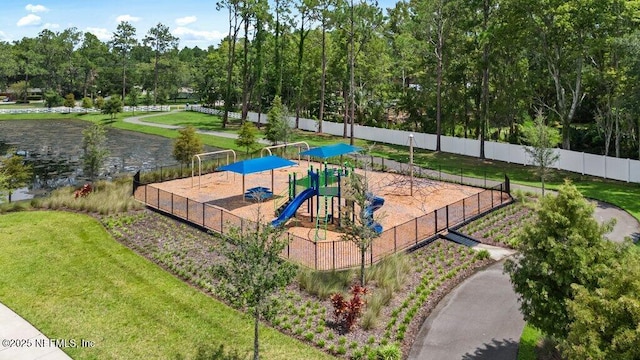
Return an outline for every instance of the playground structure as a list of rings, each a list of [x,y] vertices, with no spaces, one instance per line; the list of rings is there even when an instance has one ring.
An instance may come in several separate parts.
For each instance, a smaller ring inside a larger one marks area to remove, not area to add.
[[[226,165],[230,164],[229,163],[229,154],[233,154],[233,160],[234,164],[237,160],[236,154],[234,150],[228,149],[230,150],[223,150],[211,152],[197,154],[192,157],[192,165],[191,163],[192,175],[191,177],[192,181],[192,187],[195,186],[193,183],[195,176],[195,159],[199,160],[198,161],[198,188],[202,187],[201,186],[202,172],[202,159],[206,157],[213,157],[219,160],[219,156],[218,155],[222,154],[226,154]]]
[[[322,169],[314,169],[312,165],[307,172],[307,176],[301,179],[297,179],[296,173],[289,174],[286,201],[280,204],[274,200],[274,205],[276,218],[271,223],[272,227],[284,225],[287,221],[296,216],[298,210],[306,201],[307,205],[307,213],[311,223],[315,223],[315,241],[326,239],[326,234],[329,223],[340,225],[341,210],[343,206],[347,206],[347,200],[342,198],[342,189],[344,185],[344,180],[350,176],[357,176],[345,164],[341,167],[329,168],[325,161]],[[372,195],[367,197],[369,204],[363,212],[366,224],[377,234],[382,233],[382,226],[373,220],[373,213],[384,204],[384,199]],[[355,203],[350,201],[351,206],[355,208]],[[355,216],[355,210],[350,212]]]
[[[340,226],[342,216],[360,214],[361,220],[377,234],[367,255],[367,263],[376,262],[386,255],[408,248],[472,217],[511,201],[508,191],[508,185],[502,184],[487,190],[473,187],[419,178],[414,180],[403,174],[354,168],[345,164],[342,159],[335,165],[311,161],[308,166],[277,157],[264,157],[221,166],[216,172],[198,175],[199,179],[182,179],[150,184],[134,183],[134,194],[137,199],[150,206],[221,234],[227,234],[233,228],[246,228],[258,218],[264,223],[284,227],[289,244],[283,256],[306,266],[320,270],[336,269],[355,266],[360,260],[358,249],[352,242],[344,239]],[[352,176],[366,177],[369,193],[366,198],[366,205],[361,209],[354,206],[348,186]],[[229,172],[242,173],[242,189],[239,181],[229,181]],[[196,180],[202,182],[200,187],[193,186]],[[273,161],[282,161],[274,168]],[[318,148],[305,151],[314,152]]]

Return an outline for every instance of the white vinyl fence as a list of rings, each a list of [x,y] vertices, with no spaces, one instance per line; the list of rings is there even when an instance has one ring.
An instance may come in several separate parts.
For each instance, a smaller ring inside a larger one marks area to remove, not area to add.
[[[618,158],[559,149],[554,149],[560,157],[553,166],[559,169],[570,171],[582,174],[630,182],[640,183],[640,161],[636,160]],[[355,125],[354,130],[354,137],[372,141],[398,145],[409,145],[409,135],[414,134],[414,147],[434,151],[436,147],[436,135]],[[522,145],[485,141],[485,157],[489,159],[531,166],[532,162]],[[446,136],[441,136],[441,151],[449,153],[478,157],[480,152],[480,141],[475,139],[468,139]],[[339,136],[343,135],[343,124],[323,121],[323,132]],[[299,118],[299,129],[317,132],[317,120]],[[222,111],[214,109],[206,109],[199,106],[191,106],[189,110],[198,111],[221,115]],[[250,112],[247,118],[253,122],[258,122],[258,114]],[[262,123],[267,122],[267,116],[263,114],[259,118]],[[288,118],[293,126],[295,121],[294,117]],[[233,118],[239,118],[241,114],[233,113]],[[347,126],[347,135],[350,136],[350,126]]]
[[[13,109],[0,109],[0,114],[23,114],[36,113],[34,114],[43,113],[99,113],[101,111],[93,108],[87,109],[80,107],[69,108],[67,107],[56,107],[54,108],[35,108]],[[123,112],[129,112],[133,111],[140,112],[163,112],[170,111],[170,107],[165,105],[160,106],[138,106],[134,107],[126,106],[123,107]]]

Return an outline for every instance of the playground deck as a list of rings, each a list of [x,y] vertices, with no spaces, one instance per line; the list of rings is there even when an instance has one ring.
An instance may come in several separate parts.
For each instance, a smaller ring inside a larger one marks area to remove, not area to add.
[[[298,179],[305,177],[308,169],[307,162],[303,160],[299,166],[273,171],[273,188],[271,188],[271,171],[244,176],[245,188],[263,187],[268,188],[273,192],[273,197],[260,202],[245,199],[242,192],[242,175],[226,172],[222,172],[153,184],[155,188],[202,203],[221,208],[239,217],[254,221],[259,211],[263,222],[271,221],[275,216],[275,204],[281,204],[287,197],[289,175],[295,172]],[[373,194],[385,199],[385,203],[375,215],[384,230],[389,229],[481,192],[483,189],[425,179],[414,179],[413,196],[410,195],[410,177],[399,174],[355,169],[356,173],[367,177],[370,189]],[[298,211],[299,222],[291,220],[286,228],[290,234],[316,241],[316,229],[308,220],[307,205],[302,205]],[[328,229],[325,235],[322,229],[321,241],[336,241],[342,234]],[[321,197],[321,214],[324,213],[324,202]],[[314,168],[320,168],[321,164],[311,162]],[[337,217],[337,203],[335,209]],[[497,203],[502,201],[496,198]]]

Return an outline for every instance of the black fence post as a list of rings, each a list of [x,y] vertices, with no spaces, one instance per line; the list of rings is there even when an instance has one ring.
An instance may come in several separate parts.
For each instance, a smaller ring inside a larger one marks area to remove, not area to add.
[[[186,202],[186,219],[189,220],[189,200],[187,197]]]
[[[203,203],[201,203],[202,207],[202,224],[204,228],[205,225],[205,204]]]
[[[171,201],[171,214],[174,214],[174,195],[172,192]]]
[[[510,193],[510,181],[509,177],[505,174],[505,190],[509,195]]]
[[[434,212],[435,225],[434,232],[433,234],[435,235],[438,231],[438,210],[437,208]]]
[[[481,210],[480,203],[480,194],[483,192],[476,194],[477,196],[477,203],[478,205],[477,210],[478,208],[477,213],[480,214],[480,208]]]
[[[448,230],[449,226],[449,205],[446,205],[446,227]]]
[[[223,216],[224,212],[222,210],[218,209],[218,210],[220,213],[220,233],[223,234],[224,234],[223,227],[224,223],[223,222]]]
[[[156,208],[160,209],[159,205],[160,199],[160,189],[158,188],[156,188],[157,192],[157,201]]]

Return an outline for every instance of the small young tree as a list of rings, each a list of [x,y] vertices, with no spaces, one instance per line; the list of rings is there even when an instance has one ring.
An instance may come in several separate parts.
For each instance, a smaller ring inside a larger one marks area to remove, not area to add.
[[[99,96],[98,96],[95,101],[94,104],[95,108],[101,110],[103,109],[105,105],[105,101],[103,97]]]
[[[265,132],[265,138],[275,145],[280,141],[287,144],[293,133],[288,121],[287,116],[288,112],[286,106],[282,104],[280,96],[275,96],[270,109],[267,115],[268,121]]]
[[[19,103],[25,101],[27,101],[28,91],[28,86],[26,81],[18,81],[18,82],[11,84],[9,88],[13,94],[14,99]]]
[[[73,93],[70,93],[65,96],[65,100],[64,101],[63,106],[69,108],[69,110],[70,110],[75,107],[75,97]]]
[[[82,107],[85,109],[89,109],[93,108],[93,103],[92,99],[88,97],[84,97],[82,100]]]
[[[558,339],[566,339],[570,322],[566,302],[573,299],[572,284],[581,285],[588,289],[593,289],[613,258],[613,245],[602,237],[612,228],[612,223],[601,225],[593,218],[594,207],[586,201],[574,186],[568,182],[560,187],[557,196],[547,196],[542,199],[534,220],[525,224],[516,238],[520,255],[517,260],[508,260],[505,264],[505,270],[509,275],[515,291],[519,295],[520,307],[526,321],[549,336]]]
[[[115,95],[113,95],[105,102],[103,107],[102,108],[102,113],[104,114],[108,114],[110,115],[110,119],[114,119],[116,115],[116,114],[122,112],[123,108],[122,100],[121,100],[119,96]]]
[[[374,228],[374,224],[380,219],[374,219],[374,213],[370,211],[369,207],[372,201],[372,196],[368,189],[368,182],[365,177],[356,174],[352,171],[343,189],[344,198],[353,203],[354,207],[345,206],[341,215],[341,225],[344,232],[342,239],[350,241],[357,245],[361,255],[360,272],[360,286],[365,287],[365,275],[366,253],[370,248],[373,241],[378,235]],[[358,216],[352,213],[354,208],[359,209]]]
[[[62,106],[64,104],[64,100],[57,92],[52,90],[49,90],[45,92],[44,96],[45,106],[49,108],[54,107]]]
[[[545,189],[545,182],[550,172],[550,166],[554,164],[560,156],[554,151],[556,146],[561,140],[561,136],[557,129],[550,127],[545,124],[545,120],[543,115],[540,111],[532,122],[528,122],[521,127],[522,139],[529,146],[524,149],[537,167],[537,173],[540,178],[542,187],[542,194],[544,197]]]
[[[29,165],[25,164],[23,157],[15,154],[15,148],[9,151],[14,154],[4,159],[0,162],[0,179],[1,180],[0,186],[8,195],[8,201],[12,202],[12,195],[15,190],[28,185],[29,181],[32,177],[32,169]]]
[[[246,307],[254,318],[254,354],[253,359],[259,359],[259,320],[268,310],[268,297],[277,290],[286,286],[295,277],[295,266],[281,259],[280,255],[288,244],[287,236],[283,236],[284,227],[274,227],[263,223],[259,210],[256,217],[256,223],[250,224],[245,223],[244,229],[234,228],[229,235],[229,241],[223,244],[221,253],[226,257],[226,261],[217,266],[216,270],[222,282],[221,286],[227,299],[238,307]]]
[[[182,164],[189,164],[195,154],[202,153],[203,147],[201,140],[196,133],[195,127],[188,126],[179,130],[178,129],[179,134],[174,143],[173,154],[174,158]]]
[[[83,152],[83,171],[88,178],[93,180],[98,174],[101,167],[103,166],[104,162],[109,155],[109,151],[106,142],[106,131],[102,125],[98,124],[94,124],[83,131],[83,140],[82,144]]]
[[[574,298],[568,301],[568,312],[572,321],[569,327],[568,337],[561,347],[565,356],[570,359],[640,359],[640,332],[637,327],[640,322],[640,253],[632,245],[622,251],[620,259],[612,267],[608,269],[605,276],[599,279],[597,287],[593,290],[578,284],[572,285]]]
[[[139,97],[140,93],[137,87],[132,87],[127,95],[126,101],[126,105],[132,107],[132,111],[135,116],[135,107],[138,106],[139,102]]]
[[[245,121],[242,125],[238,134],[238,138],[234,141],[237,145],[246,149],[246,153],[249,154],[250,150],[257,145],[256,136],[257,138],[257,129],[253,123],[249,121]]]

